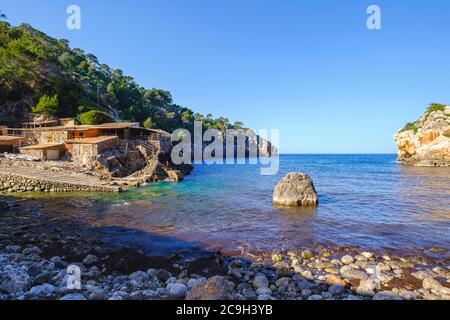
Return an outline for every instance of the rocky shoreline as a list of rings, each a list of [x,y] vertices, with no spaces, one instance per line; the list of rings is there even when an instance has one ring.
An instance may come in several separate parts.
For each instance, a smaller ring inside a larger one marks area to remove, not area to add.
[[[345,254],[339,258],[329,259],[328,252],[319,254],[305,249],[300,253],[289,252],[285,255],[280,253],[273,254],[271,263],[266,263],[237,258],[226,257],[217,252],[214,259],[219,274],[208,277],[194,272],[188,262],[172,265],[171,272],[163,268],[153,268],[149,263],[148,268],[125,274],[115,272],[109,273],[105,264],[109,254],[122,254],[111,252],[106,255],[87,255],[82,261],[76,262],[54,256],[49,259],[44,258],[39,247],[32,245],[24,247],[17,245],[8,245],[0,250],[0,300],[43,300],[47,299],[68,300],[158,300],[165,299],[210,300],[396,300],[450,300],[450,274],[448,266],[432,267],[423,262],[396,257],[377,256],[370,252],[362,252],[356,255]],[[81,288],[68,288],[70,280],[69,270],[75,267],[81,271]]]
[[[172,252],[169,257],[151,257],[136,248],[112,248],[108,243],[85,231],[74,223],[70,230],[65,230],[57,223],[40,221],[45,220],[35,209],[12,202],[2,203],[2,222],[0,226],[0,300],[146,300],[179,299],[197,300],[210,299],[259,300],[404,300],[450,300],[450,263],[448,259],[436,260],[420,257],[403,257],[351,248],[331,248],[319,247],[288,252],[273,252],[251,257],[233,257],[217,252],[198,258],[187,258],[177,252]],[[80,270],[81,288],[68,289],[69,271]]]

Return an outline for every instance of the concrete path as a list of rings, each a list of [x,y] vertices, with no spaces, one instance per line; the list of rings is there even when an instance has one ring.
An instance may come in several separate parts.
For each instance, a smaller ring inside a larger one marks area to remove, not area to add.
[[[70,184],[74,186],[87,187],[98,188],[102,188],[106,191],[115,192],[120,192],[121,188],[118,186],[112,186],[105,182],[94,176],[87,175],[74,173],[67,173],[47,171],[40,170],[36,168],[26,167],[20,167],[18,166],[14,167],[4,166],[0,165],[0,174],[9,174],[19,176],[24,178],[37,179],[44,181],[60,183]]]

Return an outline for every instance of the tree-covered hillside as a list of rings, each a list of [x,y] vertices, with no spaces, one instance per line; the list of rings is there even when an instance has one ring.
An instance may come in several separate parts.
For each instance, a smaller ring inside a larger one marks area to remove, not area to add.
[[[112,69],[108,65],[100,63],[94,55],[86,53],[80,49],[71,49],[67,40],[58,40],[50,37],[26,24],[15,27],[4,21],[0,21],[0,125],[18,126],[22,122],[40,114],[61,117],[74,117],[92,120],[93,110],[98,110],[117,120],[137,121],[146,126],[171,131],[178,128],[192,129],[194,120],[203,120],[206,127],[212,127],[224,130],[231,127],[242,128],[242,123],[231,124],[227,118],[214,118],[210,115],[204,116],[174,103],[170,91],[144,88],[135,82],[132,77],[126,75],[119,69]]]

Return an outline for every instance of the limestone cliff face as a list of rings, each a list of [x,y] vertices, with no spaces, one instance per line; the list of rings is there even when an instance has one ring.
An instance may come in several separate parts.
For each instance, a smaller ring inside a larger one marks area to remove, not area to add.
[[[431,105],[425,114],[416,122],[407,124],[404,129],[400,130],[394,137],[396,143],[398,148],[398,160],[409,164],[413,164],[419,166],[450,166],[450,106]]]

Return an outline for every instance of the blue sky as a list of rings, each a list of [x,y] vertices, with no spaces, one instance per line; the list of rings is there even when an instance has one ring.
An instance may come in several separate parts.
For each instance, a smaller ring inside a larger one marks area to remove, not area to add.
[[[1,0],[0,9],[7,14],[9,23],[15,25],[26,22],[54,37],[68,39],[73,47],[80,47],[111,66],[123,70],[143,86],[170,89],[176,102],[201,113],[227,117],[234,121],[242,121],[253,129],[280,128],[280,148],[283,153],[395,153],[392,135],[407,122],[418,118],[430,102],[450,103],[450,0],[373,1],[355,0],[338,1],[312,0],[308,1],[292,0],[145,0],[109,1]],[[66,25],[66,7],[72,4],[80,5],[82,15],[82,30],[67,30]],[[371,4],[379,4],[382,14],[382,30],[367,30],[366,25],[366,9]]]

